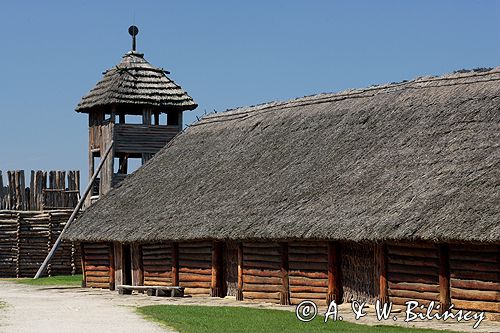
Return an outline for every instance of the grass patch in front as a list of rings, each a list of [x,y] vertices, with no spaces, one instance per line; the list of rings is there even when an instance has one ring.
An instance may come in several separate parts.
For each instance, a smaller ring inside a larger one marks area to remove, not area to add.
[[[40,286],[81,286],[82,279],[82,275],[75,275],[73,276],[69,275],[67,276],[58,276],[44,277],[36,279],[31,278],[27,278],[9,279],[11,281],[22,284]]]
[[[138,312],[148,319],[159,322],[182,333],[206,333],[229,332],[235,333],[266,332],[272,333],[277,332],[322,332],[383,333],[387,332],[392,333],[404,332],[427,333],[444,332],[430,329],[417,329],[392,326],[370,326],[340,321],[324,323],[324,317],[319,316],[310,322],[302,322],[297,319],[294,312],[288,311],[250,308],[246,307],[218,307],[183,305],[154,305],[137,308]]]

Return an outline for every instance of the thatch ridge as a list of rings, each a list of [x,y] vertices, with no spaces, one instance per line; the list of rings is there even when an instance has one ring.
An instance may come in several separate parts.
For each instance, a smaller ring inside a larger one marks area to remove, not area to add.
[[[161,108],[166,109],[189,110],[195,109],[197,105],[189,95],[178,85],[167,76],[168,72],[160,68],[155,68],[144,59],[143,54],[135,52],[129,52],[123,56],[122,60],[117,66],[104,72],[103,77],[89,93],[83,97],[76,109],[77,112],[88,112],[93,108],[105,106],[113,104],[122,105],[141,105]]]
[[[275,102],[208,115],[187,129],[145,165],[130,176],[117,188],[88,209],[68,231],[67,238],[92,241],[147,241],[205,239],[322,239],[364,241],[405,240],[500,242],[500,107],[500,68],[491,71],[459,73],[331,94],[314,95],[285,102]]]

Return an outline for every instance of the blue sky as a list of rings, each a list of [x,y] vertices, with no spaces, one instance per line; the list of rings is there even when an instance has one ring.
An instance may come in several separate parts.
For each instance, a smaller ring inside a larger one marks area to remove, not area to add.
[[[131,44],[127,29],[132,22],[139,26],[138,48],[153,65],[172,71],[170,77],[187,90],[199,105],[198,109],[185,115],[185,123],[191,123],[202,113],[271,101],[409,79],[425,75],[437,75],[464,68],[493,67],[500,65],[500,1],[246,1],[100,1],[0,1],[0,19],[2,30],[0,60],[2,71],[0,83],[0,170],[25,169],[82,169],[82,183],[86,184],[87,166],[87,117],[73,111],[80,98],[90,90],[101,77],[102,72],[118,63]]]

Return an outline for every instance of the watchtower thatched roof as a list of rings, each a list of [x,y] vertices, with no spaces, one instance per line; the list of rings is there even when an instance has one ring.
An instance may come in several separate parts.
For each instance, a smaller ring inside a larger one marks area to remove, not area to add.
[[[92,241],[150,242],[166,240],[217,239],[317,239],[362,241],[409,240],[500,242],[500,67],[489,71],[459,73],[438,77],[420,78],[412,81],[332,94],[325,94],[243,108],[207,116],[180,135],[141,168],[124,180],[122,184],[89,208],[68,231],[66,237],[73,240]]]
[[[115,67],[104,72],[104,76],[88,94],[82,98],[76,109],[77,112],[83,112],[87,113],[94,108],[113,104],[122,105],[139,105],[157,107],[162,109],[191,110],[195,109],[197,105],[189,95],[177,84],[167,77],[169,73],[160,68],[155,68],[144,59],[143,54],[132,51],[124,55],[121,62]],[[137,110],[142,113],[142,108]]]

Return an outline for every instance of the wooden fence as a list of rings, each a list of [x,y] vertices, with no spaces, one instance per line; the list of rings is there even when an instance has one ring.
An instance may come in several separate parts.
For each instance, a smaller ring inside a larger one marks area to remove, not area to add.
[[[27,211],[0,210],[0,277],[33,277],[53,245],[71,214],[73,210]],[[80,250],[79,245],[69,242],[63,242],[56,255],[49,265],[47,271],[47,275],[63,275],[76,274],[81,272]]]
[[[80,173],[78,170],[72,171],[31,171],[30,182],[30,187],[25,187],[25,174],[23,170],[18,170],[14,171],[7,171],[5,186],[3,180],[2,172],[0,170],[0,210],[39,211],[44,210],[74,208],[80,197]]]

